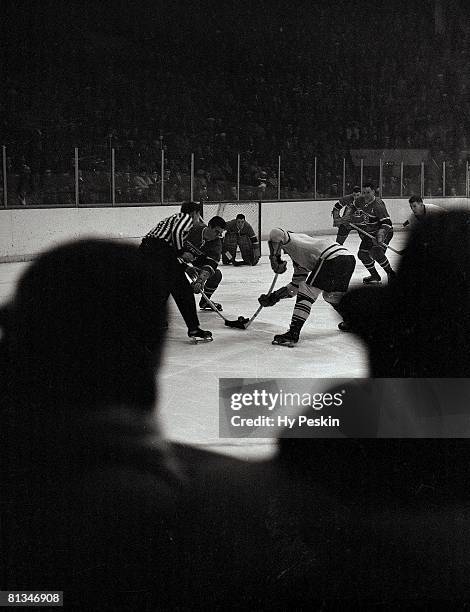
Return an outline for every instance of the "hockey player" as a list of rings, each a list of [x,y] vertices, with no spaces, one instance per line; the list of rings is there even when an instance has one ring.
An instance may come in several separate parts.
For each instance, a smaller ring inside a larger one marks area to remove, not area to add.
[[[358,252],[358,257],[371,275],[362,279],[365,284],[381,283],[381,278],[375,267],[375,260],[386,272],[389,282],[395,278],[395,274],[386,255],[386,246],[393,236],[393,226],[384,202],[375,196],[375,190],[371,183],[366,183],[363,188],[363,194],[357,198],[352,205],[350,214],[346,219],[343,215],[343,223],[351,222],[373,236],[373,238],[362,235],[361,241]]]
[[[354,186],[352,194],[347,195],[339,199],[334,206],[332,211],[333,221],[333,226],[338,228],[336,240],[337,243],[343,245],[352,228],[348,224],[343,222],[343,216],[346,219],[350,216],[352,207],[357,198],[361,195],[361,188],[358,186]],[[342,216],[340,211],[344,208],[345,209]]]
[[[412,213],[408,219],[408,220],[403,223],[403,227],[412,226],[416,224],[416,223],[425,219],[430,215],[441,214],[445,214],[447,211],[443,208],[439,206],[431,204],[424,204],[423,200],[420,196],[414,195],[410,197],[409,202]]]
[[[251,225],[246,220],[245,215],[240,213],[234,220],[227,222],[226,229],[226,233],[223,244],[222,262],[227,265],[231,263],[235,266],[246,264],[254,266],[258,263],[261,254],[259,241]],[[243,261],[239,262],[234,258],[236,257],[237,245],[240,249]]]
[[[270,261],[273,272],[281,274],[287,270],[287,262],[281,259],[281,252],[285,251],[292,259],[294,266],[293,278],[289,284],[268,295],[262,294],[259,298],[260,305],[267,307],[275,305],[279,300],[296,296],[296,301],[289,330],[284,334],[274,336],[273,344],[293,347],[298,341],[301,330],[310,313],[312,305],[321,293],[327,302],[340,313],[339,302],[348,289],[349,283],[355,267],[355,257],[343,246],[328,239],[311,237],[304,234],[290,232],[277,228],[271,230],[269,239]],[[339,328],[343,331],[349,331],[345,323],[340,323]]]
[[[198,224],[191,229],[183,245],[182,260],[192,263],[192,272],[195,276],[192,285],[193,291],[198,294],[202,289],[209,300],[222,280],[222,275],[218,267],[222,251],[222,238],[226,225],[225,220],[218,215],[209,220],[208,225]],[[213,311],[211,307],[204,297],[201,297],[199,304],[201,310]],[[222,305],[218,303],[213,303],[219,311],[223,310]]]
[[[185,274],[185,265],[177,258],[183,251],[183,244],[192,226],[201,220],[202,205],[195,202],[184,202],[181,207],[181,211],[162,220],[143,238],[140,249],[144,257],[152,258],[164,271],[168,295],[172,295],[188,328],[188,336],[193,342],[212,341],[212,332],[200,329],[192,290]]]

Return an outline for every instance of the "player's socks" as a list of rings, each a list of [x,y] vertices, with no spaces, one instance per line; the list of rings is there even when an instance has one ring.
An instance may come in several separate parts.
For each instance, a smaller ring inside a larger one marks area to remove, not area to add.
[[[384,257],[384,259],[380,261],[377,260],[377,262],[383,269],[386,273],[388,275],[392,273],[393,274],[394,272],[391,267],[389,260],[386,258],[388,257]]]

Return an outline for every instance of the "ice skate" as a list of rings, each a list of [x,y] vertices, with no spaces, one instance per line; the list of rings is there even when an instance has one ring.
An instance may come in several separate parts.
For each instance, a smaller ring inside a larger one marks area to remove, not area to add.
[[[195,344],[206,342],[210,342],[213,340],[212,333],[209,331],[198,328],[196,330],[188,331],[188,336],[191,342]]]
[[[392,270],[391,271],[387,273],[387,277],[388,281],[389,284],[395,282],[396,278],[396,272]]]
[[[372,270],[370,276],[363,278],[363,283],[366,284],[377,284],[381,283],[381,278],[377,271],[376,270]]]
[[[199,301],[199,306],[200,310],[205,311],[213,311],[213,309],[209,303],[203,298]],[[221,304],[216,302],[212,302],[219,312],[223,312],[223,308]]]
[[[299,334],[291,329],[283,334],[275,335],[272,343],[273,345],[286,346],[290,348],[294,347],[297,342],[298,342],[299,338]]]

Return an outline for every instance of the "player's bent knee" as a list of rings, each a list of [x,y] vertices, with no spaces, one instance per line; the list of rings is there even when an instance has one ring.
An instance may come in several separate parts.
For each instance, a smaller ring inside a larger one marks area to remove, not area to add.
[[[339,304],[339,303],[344,295],[344,292],[331,292],[323,291],[322,296],[325,301],[331,304]]]
[[[216,269],[210,280],[212,285],[217,284],[217,285],[221,282],[222,278],[222,271],[221,273],[220,269]]]
[[[287,290],[290,296],[292,297],[296,295],[297,295],[299,287],[297,286],[299,285],[294,285],[293,283],[289,283],[286,287]]]
[[[299,285],[298,290],[298,295],[305,295],[315,301],[321,293],[321,289],[308,284],[306,281],[302,281]]]
[[[372,257],[377,261],[383,260],[385,256],[385,252],[386,252],[385,248],[377,246],[374,246],[371,250]]]

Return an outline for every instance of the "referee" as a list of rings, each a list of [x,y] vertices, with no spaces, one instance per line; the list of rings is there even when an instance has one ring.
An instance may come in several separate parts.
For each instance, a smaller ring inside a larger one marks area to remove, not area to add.
[[[184,272],[185,268],[181,263],[177,256],[183,252],[183,243],[193,225],[201,221],[202,205],[192,201],[182,203],[181,211],[162,220],[144,237],[140,246],[141,251],[145,257],[150,259],[161,269],[167,296],[172,295],[183,318],[188,328],[188,336],[195,341],[212,341],[212,332],[200,329],[193,292]]]

